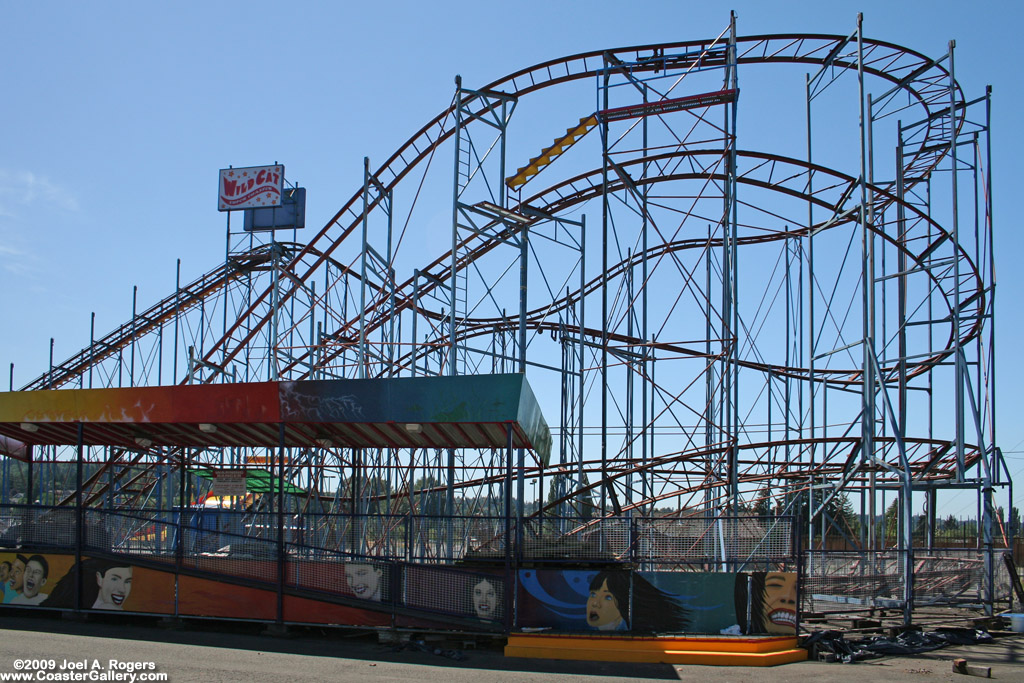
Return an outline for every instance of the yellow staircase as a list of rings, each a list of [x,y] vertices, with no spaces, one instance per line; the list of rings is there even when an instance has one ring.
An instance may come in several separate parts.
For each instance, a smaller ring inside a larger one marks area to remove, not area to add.
[[[557,139],[539,155],[531,160],[527,165],[519,169],[516,175],[506,180],[506,185],[514,191],[526,184],[529,180],[557,158],[598,124],[597,115],[595,114],[580,119],[579,124],[568,129],[565,135]]]
[[[807,651],[797,646],[797,637],[695,636],[668,636],[646,637],[590,635],[560,635],[540,633],[510,634],[504,656],[554,659],[733,666],[770,666],[801,661],[807,659]]]

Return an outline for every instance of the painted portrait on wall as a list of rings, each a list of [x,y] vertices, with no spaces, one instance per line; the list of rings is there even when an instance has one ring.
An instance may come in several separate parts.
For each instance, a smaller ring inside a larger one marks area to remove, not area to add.
[[[638,573],[615,569],[602,571],[548,570],[520,570],[519,575],[519,599],[518,624],[524,627],[548,627],[556,630],[652,633],[656,632],[679,633],[687,631],[690,617],[683,597],[660,589]]]
[[[32,605],[48,608],[75,609],[77,576],[82,573],[80,602],[81,608],[110,611],[129,611],[151,613],[172,613],[174,602],[174,574],[134,566],[129,561],[83,557],[80,564],[75,564],[73,555],[45,554],[28,554],[18,564],[25,566],[20,571],[20,582],[11,583],[10,578],[4,590],[5,603],[17,605]]]
[[[357,598],[376,602],[380,602],[384,594],[386,585],[383,566],[365,562],[347,562],[344,566],[344,575],[348,591]]]
[[[750,606],[749,633],[754,634],[795,635],[796,631],[797,615],[797,574],[793,572],[751,572],[749,584],[751,596],[749,602]]]
[[[502,584],[495,576],[478,576],[471,579],[471,589],[470,598],[474,614],[479,620],[488,622],[501,620],[504,616],[502,607],[504,599],[502,593],[503,589]]]
[[[407,606],[477,620],[487,624],[500,625],[505,618],[504,601],[505,582],[503,574],[484,570],[458,570],[446,567],[423,565],[412,565],[404,568],[402,576],[402,603]]]
[[[124,611],[134,583],[134,569],[128,562],[90,558],[83,558],[80,564],[72,566],[56,583],[48,597],[40,604],[45,607],[73,608],[75,604],[76,578],[80,571],[82,575],[81,590],[81,606],[85,608],[104,610]]]
[[[22,553],[0,553],[0,601],[4,604],[27,606],[38,606],[46,600],[57,582],[67,571],[73,563],[73,557],[62,555],[44,555],[26,551]]]

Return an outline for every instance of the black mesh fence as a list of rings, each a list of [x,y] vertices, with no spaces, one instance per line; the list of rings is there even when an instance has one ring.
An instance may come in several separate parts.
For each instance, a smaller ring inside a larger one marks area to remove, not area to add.
[[[805,611],[829,613],[863,607],[905,609],[907,585],[905,578],[910,573],[913,606],[944,605],[976,605],[986,603],[991,570],[992,598],[996,601],[1008,599],[1011,590],[1009,573],[997,554],[992,554],[991,565],[986,561],[987,553],[978,549],[932,548],[915,548],[908,559],[908,552],[894,549],[878,551],[810,551],[803,554],[803,577],[802,606]]]
[[[336,597],[355,604],[377,603],[496,623],[505,621],[507,584],[518,566],[577,567],[620,564],[625,569],[660,572],[800,572],[801,610],[827,613],[867,607],[901,608],[905,605],[907,572],[911,574],[914,606],[983,604],[990,594],[997,602],[1010,596],[1010,577],[998,553],[989,557],[982,549],[914,549],[910,566],[905,551],[799,551],[791,517],[623,517],[601,519],[542,517],[526,519],[519,528],[500,517],[469,516],[296,514],[214,508],[108,510],[61,507],[0,505],[0,548],[75,553],[81,524],[81,551],[130,556],[139,560],[271,586],[282,580],[284,588]]]
[[[23,547],[44,549],[75,548],[78,522],[75,508],[37,506],[8,505],[0,507],[0,523],[4,529],[0,533],[0,547],[14,548]]]

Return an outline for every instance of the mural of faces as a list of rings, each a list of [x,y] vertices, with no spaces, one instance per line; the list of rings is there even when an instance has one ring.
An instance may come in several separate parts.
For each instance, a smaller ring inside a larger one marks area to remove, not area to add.
[[[95,572],[95,576],[98,589],[98,594],[96,600],[92,606],[94,609],[115,610],[123,610],[123,604],[130,594],[132,581],[132,567],[128,566],[112,567],[103,572],[99,571]]]
[[[21,593],[23,589],[24,572],[27,558],[19,554],[12,564],[8,583],[11,589],[17,593]]]
[[[382,570],[378,567],[370,564],[360,563],[347,563],[345,567],[345,575],[349,588],[355,596],[364,599],[375,601],[381,601],[381,588]]]
[[[589,626],[603,631],[618,630],[623,626],[624,619],[620,607],[620,601],[609,589],[608,580],[604,579],[596,589],[592,584],[587,603],[587,622]]]
[[[475,614],[480,620],[493,620],[497,618],[496,614],[498,601],[497,593],[495,585],[487,579],[483,579],[474,585],[472,591],[472,602]]]
[[[23,596],[27,599],[35,599],[40,593],[40,591],[47,582],[48,568],[45,558],[37,555],[29,559],[23,574]]]
[[[773,634],[794,634],[796,626],[796,613],[797,595],[796,574],[791,572],[770,572],[766,574],[763,592],[764,616],[764,627],[767,632]]]

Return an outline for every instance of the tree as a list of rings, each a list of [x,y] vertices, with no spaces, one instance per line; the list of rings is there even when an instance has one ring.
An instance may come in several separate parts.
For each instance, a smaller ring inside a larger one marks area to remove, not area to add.
[[[758,516],[770,516],[772,513],[772,499],[769,487],[765,484],[759,490],[755,499],[748,507],[750,514]]]
[[[597,507],[594,496],[596,489],[590,489],[570,500],[571,514],[575,514],[584,520],[592,519],[596,515]],[[587,487],[589,484],[587,476],[584,472],[582,482],[583,487]]]
[[[814,510],[817,514],[824,502],[824,511],[818,514],[816,523],[819,533],[823,530],[827,533],[840,530],[850,535],[856,535],[859,531],[860,526],[859,521],[847,494],[843,492],[831,497],[832,491],[813,489]],[[809,497],[805,493],[796,504],[791,507],[792,514],[797,515],[799,519],[806,521],[809,516]]]
[[[884,525],[886,545],[895,545],[896,541],[899,537],[899,498],[895,498],[887,508],[884,517]]]

